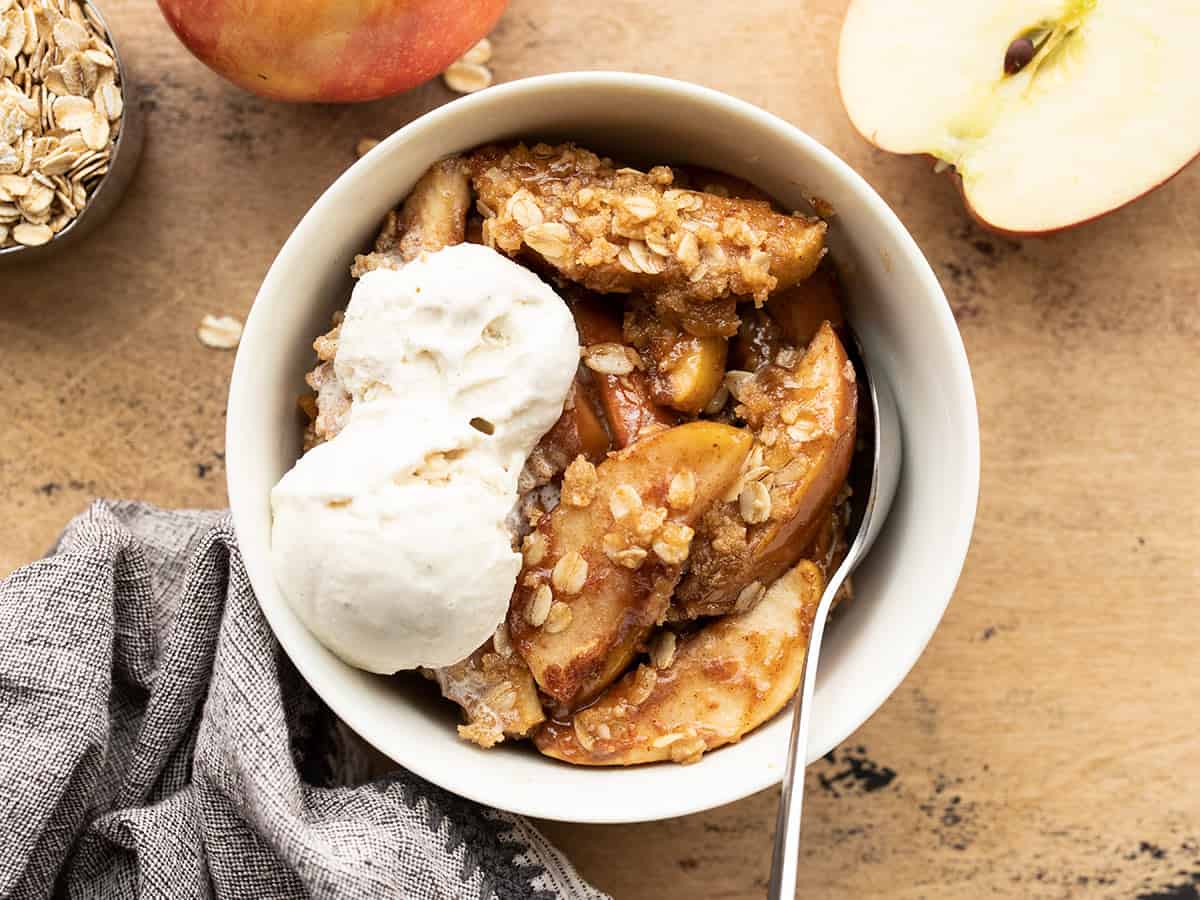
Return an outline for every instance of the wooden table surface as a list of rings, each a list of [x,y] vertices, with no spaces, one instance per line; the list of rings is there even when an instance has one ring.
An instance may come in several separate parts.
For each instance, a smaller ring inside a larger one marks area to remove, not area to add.
[[[1200,873],[1200,698],[1197,692],[1200,504],[1200,368],[1195,353],[1200,332],[1200,168],[1194,167],[1148,198],[1095,224],[1047,239],[1016,242],[989,235],[971,224],[949,180],[932,177],[926,164],[873,151],[853,132],[839,105],[834,77],[835,44],[846,0],[684,2],[584,4],[515,0],[493,35],[498,80],[577,68],[625,69],[691,79],[751,101],[797,124],[842,156],[875,186],[913,232],[946,288],[971,357],[982,423],[983,479],[975,541],[955,599],[920,664],[878,714],[809,775],[801,896],[808,898],[1095,897],[1196,899]],[[451,97],[438,81],[391,100],[353,107],[277,105],[244,94],[217,78],[183,51],[148,0],[103,2],[143,94],[148,133],[143,162],[125,202],[106,228],[67,260],[0,271],[0,393],[8,410],[0,448],[0,571],[42,554],[65,521],[95,496],[142,497],[168,506],[223,506],[224,403],[233,355],[201,347],[194,332],[204,313],[245,315],[269,262],[302,213],[351,160],[358,137],[385,134]],[[623,827],[545,825],[586,876],[619,898],[762,897],[769,864],[775,795],[769,791],[721,809],[676,821]]]

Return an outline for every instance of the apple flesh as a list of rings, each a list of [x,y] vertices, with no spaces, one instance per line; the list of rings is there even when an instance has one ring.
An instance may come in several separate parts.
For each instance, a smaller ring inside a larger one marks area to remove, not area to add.
[[[773,583],[761,602],[751,610],[717,619],[681,641],[672,661],[660,670],[646,664],[627,674],[587,709],[576,712],[569,722],[549,721],[532,733],[535,745],[544,755],[580,765],[630,765],[671,759],[683,763],[695,762],[704,752],[737,741],[779,712],[797,691],[806,660],[809,635],[825,581],[818,566],[805,559]]]
[[[409,89],[439,73],[493,28],[508,0],[246,0],[159,0],[159,5],[173,31],[198,59],[240,87],[268,98],[292,101],[350,102],[374,99]]]
[[[1144,0],[1138,3],[1097,0],[926,0],[905,5],[888,0],[853,0],[842,28],[837,75],[845,108],[856,129],[876,146],[899,154],[930,154],[954,169],[969,210],[984,224],[1003,233],[1030,234],[1049,232],[1096,218],[1135,199],[1169,179],[1200,152],[1200,80],[1195,77],[1196,38],[1200,33],[1200,5],[1191,0]]]
[[[827,320],[839,335],[844,331],[845,323],[838,277],[832,263],[824,262],[811,277],[790,288],[775,293],[768,301],[765,308],[770,316],[778,325],[787,343],[798,348],[806,348]]]

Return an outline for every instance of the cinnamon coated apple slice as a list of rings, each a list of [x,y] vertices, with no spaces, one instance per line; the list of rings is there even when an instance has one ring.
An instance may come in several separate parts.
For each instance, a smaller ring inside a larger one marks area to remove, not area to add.
[[[649,631],[662,620],[688,554],[695,527],[705,510],[725,493],[737,477],[753,440],[747,431],[712,422],[694,422],[650,434],[596,466],[579,457],[565,472],[559,505],[539,521],[523,543],[524,565],[509,609],[508,622],[512,642],[529,667],[539,687],[560,710],[570,710],[593,699],[625,669]]]
[[[403,205],[400,217],[398,251],[403,260],[413,259],[423,251],[432,251],[464,242],[466,219],[471,200],[467,170],[464,159],[452,157],[434,164],[416,184]]]
[[[758,602],[767,587],[810,547],[845,481],[856,441],[856,384],[854,368],[829,322],[822,324],[803,357],[781,353],[755,373],[730,373],[730,389],[738,403],[734,411],[745,420],[757,439],[744,472],[723,503],[714,505],[706,514],[696,536],[689,572],[676,593],[671,618],[692,618],[746,609]]]
[[[828,321],[838,334],[845,326],[844,313],[839,299],[840,291],[836,271],[830,263],[823,263],[811,277],[771,296],[765,308],[770,317],[777,323],[787,343],[802,348],[809,344],[824,322]]]
[[[743,311],[737,337],[731,341],[729,357],[731,368],[753,372],[774,359],[778,352],[790,348],[806,348],[826,321],[830,322],[836,334],[841,334],[846,324],[840,301],[840,290],[836,271],[831,264],[823,263],[811,277],[793,286],[774,293],[763,308]]]
[[[736,741],[780,711],[797,690],[803,670],[812,621],[825,583],[820,571],[811,561],[801,561],[773,584],[756,608],[714,621],[689,637],[679,639],[667,630],[658,635],[648,663],[627,674],[592,705],[564,721],[548,721],[532,734],[535,744],[541,753],[567,762],[584,765],[629,765],[666,760],[693,763],[705,752]]]
[[[472,201],[466,163],[460,156],[438,161],[423,174],[405,200],[399,212],[389,212],[374,245],[374,252],[356,257],[351,273],[356,278],[375,268],[391,268],[415,258],[422,252],[431,252],[464,242],[467,216]]]
[[[824,253],[825,222],[779,212],[768,202],[679,189],[672,169],[658,165],[647,172],[621,167],[573,144],[481,148],[469,156],[473,184],[483,206],[485,243],[511,255],[530,250],[571,280],[600,293],[641,293],[668,308],[679,309],[735,295],[764,301],[771,292],[809,276]]]
[[[645,373],[638,368],[638,356],[630,352],[624,341],[621,320],[613,305],[578,291],[567,291],[583,350],[583,365],[588,371],[592,387],[604,412],[614,444],[617,448],[627,447],[646,431],[676,424],[678,417],[654,399]]]
[[[566,399],[563,412],[556,424],[543,436],[538,446],[550,456],[563,459],[556,473],[562,471],[570,461],[581,454],[591,462],[597,463],[604,459],[611,446],[611,440],[598,407],[599,403],[594,385],[582,375],[578,375]]]
[[[612,446],[611,439],[603,419],[591,380],[581,366],[565,400],[563,411],[556,423],[544,434],[527,459],[518,481],[518,492],[522,495],[549,484],[561,476],[575,457],[582,456],[591,463],[598,463],[604,459]]]
[[[729,368],[737,371],[754,372],[774,359],[778,351],[785,348],[782,332],[778,324],[764,309],[749,309],[742,314],[738,335],[730,341],[728,360]]]
[[[648,366],[651,396],[654,401],[691,415],[698,415],[712,400],[721,386],[724,375],[728,341],[720,336],[700,337],[687,333],[681,325],[646,301],[633,301],[626,310],[623,332],[625,337],[639,353]]]

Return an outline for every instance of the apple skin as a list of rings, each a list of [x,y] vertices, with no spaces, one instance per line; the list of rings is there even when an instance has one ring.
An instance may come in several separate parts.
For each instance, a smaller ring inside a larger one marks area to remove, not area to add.
[[[1046,237],[1076,228],[1094,222],[1128,206],[1167,184],[1200,158],[1200,150],[1197,155],[1163,179],[1114,207],[1068,224],[1043,230],[1011,230],[993,224],[977,213],[966,193],[961,177],[951,165],[941,173],[951,178],[967,212],[973,221],[981,227],[997,236],[1015,239]],[[935,156],[923,153],[906,154],[897,152],[881,146],[869,135],[862,132],[851,122],[857,133],[873,147],[898,156],[909,156],[928,160],[931,170],[937,175],[936,168],[941,160]]]
[[[303,102],[353,102],[375,99],[409,89],[442,71],[490,31],[506,7],[508,0],[157,0],[167,22],[186,47],[205,64],[240,87],[267,98]]]
[[[1157,183],[1111,208],[1074,222],[1057,227],[1040,230],[1013,230],[1000,227],[986,220],[977,213],[966,194],[961,176],[951,168],[945,172],[953,178],[957,190],[971,219],[985,229],[999,236],[1014,239],[1046,237],[1092,223],[1125,208],[1161,188],[1180,174],[1200,157],[1200,152],[1182,166]],[[938,160],[934,157],[927,157],[933,160],[935,165]]]
[[[1161,188],[1179,175],[1200,157],[1199,153],[1188,162],[1159,182],[1148,187],[1142,192],[1107,210],[1062,226],[1041,230],[1017,230],[1007,229],[996,225],[983,218],[975,209],[966,193],[962,178],[951,166],[941,173],[951,179],[971,220],[984,229],[998,236],[1016,240],[1028,238],[1047,237],[1074,229],[1097,221],[1125,208]],[[894,154],[916,156],[928,160],[935,175],[937,165],[940,161],[937,157],[927,154]],[[860,135],[878,149],[887,149],[879,147],[865,135]]]

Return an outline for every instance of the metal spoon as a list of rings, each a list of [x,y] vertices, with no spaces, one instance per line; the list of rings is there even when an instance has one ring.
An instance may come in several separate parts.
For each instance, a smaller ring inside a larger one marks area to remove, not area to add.
[[[874,430],[874,450],[869,479],[852,485],[850,529],[854,536],[845,558],[831,577],[819,602],[812,626],[804,671],[793,712],[793,721],[778,813],[771,874],[768,891],[768,900],[794,900],[799,860],[799,845],[805,766],[820,645],[833,600],[844,581],[868,553],[888,513],[897,487],[902,455],[900,424],[894,397],[877,368],[873,371],[856,337],[854,342],[858,352],[860,390],[870,403]]]

